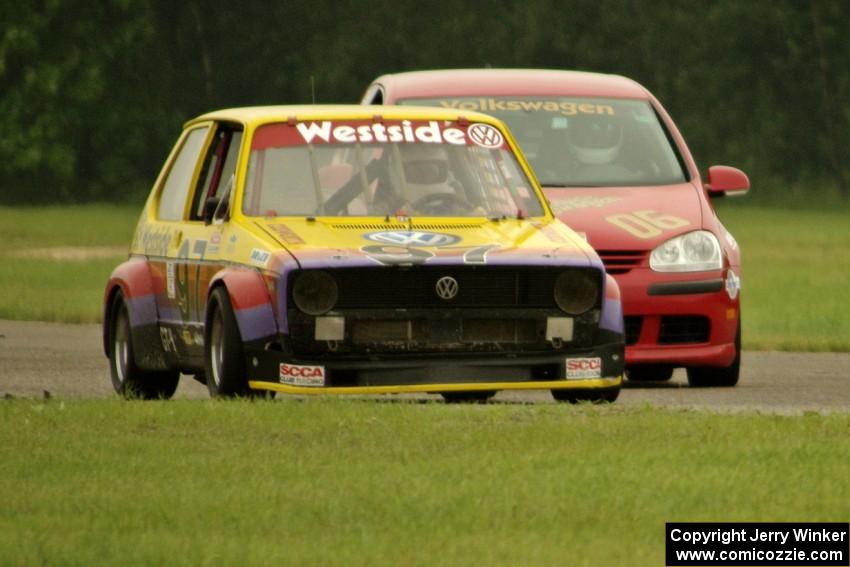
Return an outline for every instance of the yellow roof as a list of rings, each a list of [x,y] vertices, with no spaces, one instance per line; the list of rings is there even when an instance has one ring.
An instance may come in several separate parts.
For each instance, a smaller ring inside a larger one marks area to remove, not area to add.
[[[369,120],[376,116],[394,120],[406,119],[429,120],[456,120],[461,117],[473,122],[484,122],[498,125],[502,125],[501,121],[485,114],[466,110],[411,106],[369,106],[350,104],[348,105],[289,105],[244,107],[218,110],[204,114],[187,122],[186,126],[202,121],[213,120],[238,122],[246,125],[285,121],[294,117],[297,121],[326,119]]]

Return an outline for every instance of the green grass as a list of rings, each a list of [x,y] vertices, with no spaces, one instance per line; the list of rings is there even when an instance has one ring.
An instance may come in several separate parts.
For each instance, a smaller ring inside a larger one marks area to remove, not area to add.
[[[810,351],[850,351],[850,301],[846,298],[850,285],[850,209],[819,210],[815,209],[784,209],[746,206],[742,200],[731,200],[719,207],[719,215],[726,226],[736,236],[742,251],[743,275],[742,303],[744,348]]]
[[[0,242],[4,243],[0,251],[0,319],[37,320],[79,323],[100,321],[102,314],[102,297],[104,286],[113,268],[126,258],[126,253],[119,250],[128,250],[136,222],[141,210],[140,206],[85,205],[37,208],[0,208]],[[112,256],[87,259],[63,260],[35,257],[41,249],[57,247],[100,247],[117,248]]]
[[[712,415],[708,413],[610,407],[547,405],[464,406],[331,399],[287,400],[272,402],[179,402],[129,403],[116,400],[75,402],[0,401],[0,556],[6,564],[468,565],[663,565],[665,521],[846,521],[850,514],[850,422],[847,416]]]
[[[129,206],[107,205],[77,205],[42,207],[0,207],[0,239],[3,243],[3,253],[21,249],[68,246],[123,246],[128,248],[133,235],[133,231],[142,209],[142,204]]]
[[[836,199],[814,200],[805,206],[795,199],[793,208],[753,204],[742,198],[717,203],[720,216],[739,241],[743,252],[743,282],[744,348],[765,350],[850,351],[850,302],[845,299],[850,285],[850,207],[838,205]],[[124,255],[82,261],[54,260],[19,257],[24,250],[63,246],[128,248],[141,207],[87,205],[81,206],[21,209],[0,207],[0,238],[4,243],[0,253],[0,318],[74,322],[95,322],[100,320],[103,286],[112,268],[123,260]]]

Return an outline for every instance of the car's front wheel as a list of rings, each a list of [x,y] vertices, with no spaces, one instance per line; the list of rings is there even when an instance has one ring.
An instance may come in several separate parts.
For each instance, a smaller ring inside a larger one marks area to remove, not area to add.
[[[245,396],[250,393],[246,373],[246,366],[243,345],[231,303],[226,288],[216,287],[211,294],[208,305],[205,328],[205,376],[208,389],[212,397],[224,397]]]
[[[114,388],[118,394],[128,399],[167,399],[172,397],[179,383],[179,371],[146,371],[139,368],[135,362],[128,308],[120,291],[116,293],[110,313],[109,326],[109,360],[111,380]]]
[[[691,367],[687,369],[688,384],[692,387],[733,387],[738,383],[740,371],[741,355],[741,321],[739,315],[735,341],[735,357],[733,363],[727,367]]]

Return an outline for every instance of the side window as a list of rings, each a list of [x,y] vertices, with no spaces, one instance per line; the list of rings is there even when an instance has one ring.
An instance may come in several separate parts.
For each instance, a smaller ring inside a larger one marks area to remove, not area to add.
[[[205,126],[193,130],[189,132],[170,169],[160,196],[157,217],[161,220],[177,221],[182,220],[184,209],[188,195],[194,170],[209,128]]]
[[[192,219],[202,219],[205,203],[209,198],[222,195],[231,177],[235,173],[242,137],[242,128],[237,126],[221,125],[218,130],[205,158],[203,167],[195,194],[192,210]]]

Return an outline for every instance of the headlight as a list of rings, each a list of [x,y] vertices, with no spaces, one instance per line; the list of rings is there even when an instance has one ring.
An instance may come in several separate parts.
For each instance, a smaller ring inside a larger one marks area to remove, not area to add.
[[[317,270],[308,270],[296,275],[292,291],[292,297],[295,304],[301,311],[309,315],[321,315],[332,309],[338,300],[338,285],[332,276],[326,272]]]
[[[654,271],[663,272],[686,272],[716,270],[722,268],[722,261],[721,252],[718,240],[710,231],[694,231],[669,240],[654,249],[650,257],[650,266]]]
[[[599,295],[600,278],[599,273],[593,270],[573,270],[562,272],[556,280],[554,288],[554,298],[559,308],[570,315],[579,315],[589,310],[595,306]]]

